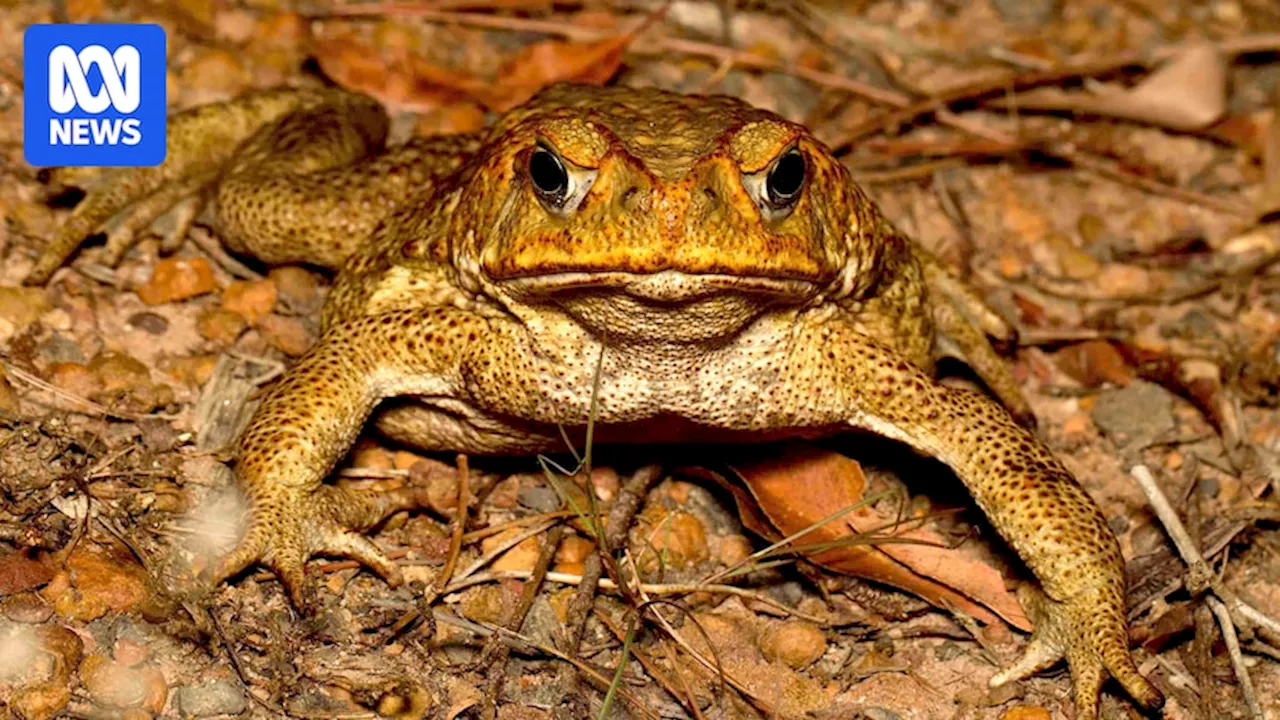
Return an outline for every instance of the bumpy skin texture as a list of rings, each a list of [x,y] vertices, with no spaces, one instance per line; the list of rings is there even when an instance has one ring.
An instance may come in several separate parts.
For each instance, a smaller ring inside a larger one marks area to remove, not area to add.
[[[581,429],[588,420],[593,373],[602,364],[596,439],[602,442],[744,440],[867,431],[899,440],[948,464],[1042,584],[1021,596],[1037,628],[1024,658],[994,682],[1022,678],[1066,656],[1074,676],[1078,718],[1096,718],[1100,686],[1108,671],[1144,706],[1159,706],[1161,694],[1139,674],[1127,651],[1122,558],[1102,514],[1061,463],[1014,416],[1031,417],[1013,379],[986,337],[1010,332],[973,292],[889,224],[824,147],[803,128],[732,99],[682,96],[650,90],[556,87],[506,115],[483,137],[437,138],[385,149],[386,117],[371,99],[335,90],[276,90],[189,111],[172,118],[169,160],[162,168],[109,171],[54,239],[31,279],[43,282],[91,231],[131,206],[138,212],[112,238],[109,257],[120,257],[135,231],[170,204],[214,200],[219,231],[229,246],[274,263],[305,261],[338,270],[318,343],[268,394],[240,442],[237,473],[252,506],[250,530],[214,574],[218,581],[260,562],[275,570],[295,603],[306,602],[305,560],[318,553],[352,556],[398,583],[398,569],[362,533],[395,510],[416,505],[412,492],[364,493],[323,483],[371,415],[389,436],[424,448],[479,453],[523,453],[560,448],[559,425]],[[967,361],[1013,414],[984,395],[936,384],[933,362],[945,350]],[[776,161],[792,150],[803,155],[806,181],[793,203],[772,203],[765,188]],[[567,176],[563,194],[538,194],[529,161],[539,147],[559,157]],[[84,174],[68,170],[59,179],[77,183]]]

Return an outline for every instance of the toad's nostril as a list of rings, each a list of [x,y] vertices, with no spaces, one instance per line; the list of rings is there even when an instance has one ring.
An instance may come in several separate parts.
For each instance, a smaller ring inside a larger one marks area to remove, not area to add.
[[[709,186],[703,188],[703,192],[708,201],[712,203],[718,202],[718,195],[715,189]]]
[[[620,199],[622,207],[629,211],[634,211],[642,209],[645,197],[644,191],[637,185],[632,185],[622,192]]]

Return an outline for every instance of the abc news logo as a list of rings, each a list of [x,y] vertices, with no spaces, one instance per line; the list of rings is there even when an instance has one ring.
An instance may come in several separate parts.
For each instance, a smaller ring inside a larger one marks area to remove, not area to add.
[[[49,105],[53,112],[65,115],[78,108],[86,113],[99,114],[111,107],[121,114],[135,113],[140,103],[140,55],[136,47],[123,44],[112,53],[100,45],[91,45],[77,52],[68,45],[59,45],[49,53]],[[119,142],[132,147],[141,141],[141,121],[136,118],[55,118],[50,120],[50,145],[115,145]],[[100,90],[95,93],[90,90],[87,74],[93,68],[98,69],[102,79]]]
[[[154,166],[164,161],[166,139],[166,43],[163,28],[149,24],[95,24],[49,25],[29,26],[24,36],[25,103],[24,116],[24,153],[29,163],[39,166]]]

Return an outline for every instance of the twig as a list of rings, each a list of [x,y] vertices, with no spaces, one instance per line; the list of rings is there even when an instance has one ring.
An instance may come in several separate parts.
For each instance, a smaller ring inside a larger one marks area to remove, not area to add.
[[[1199,720],[1212,720],[1218,714],[1215,699],[1217,685],[1213,672],[1212,649],[1218,633],[1213,614],[1206,604],[1200,603],[1194,607],[1193,618],[1195,632],[1189,653],[1185,659],[1194,673],[1199,702],[1196,708]],[[1197,491],[1199,486],[1196,480],[1199,470],[1199,461],[1194,453],[1183,467],[1182,476],[1186,483],[1189,496],[1186,503],[1187,533],[1192,545],[1198,549],[1204,546],[1201,530],[1201,493]]]
[[[519,600],[504,624],[506,629],[513,632],[518,632],[534,602],[556,551],[564,534],[564,525],[557,525],[550,529],[545,539],[535,566],[523,588]],[[492,655],[487,672],[481,715],[482,720],[495,720],[497,716],[497,706],[505,676],[510,653],[508,647],[495,645],[487,646],[481,654],[482,660]]]
[[[459,487],[452,534],[450,543],[448,559],[443,569],[436,579],[434,587],[434,597],[439,597],[444,591],[451,579],[461,550],[470,501],[469,472],[467,457],[460,453],[456,460],[459,473]]]
[[[1050,156],[1062,159],[1077,167],[1105,178],[1135,187],[1143,191],[1202,206],[1226,214],[1238,216],[1251,221],[1256,216],[1252,209],[1239,204],[1219,199],[1191,190],[1172,185],[1135,173],[1115,164],[1104,161],[1079,151],[1070,144],[1059,142],[1040,145],[1036,149]]]
[[[1236,676],[1240,683],[1240,687],[1251,716],[1257,720],[1266,720],[1264,715],[1242,654],[1234,623],[1224,603],[1217,596],[1209,595],[1204,599],[1218,621],[1223,639]]]
[[[653,595],[687,595],[695,593],[721,594],[739,597],[771,607],[786,615],[803,619],[818,625],[823,625],[827,622],[822,618],[808,614],[785,605],[762,593],[732,585],[701,583],[637,583],[631,589]],[[474,575],[453,580],[448,586],[445,593],[454,593],[467,587],[508,578],[524,580],[534,577],[530,571],[518,570],[508,570]],[[569,585],[580,586],[584,581],[584,575],[558,572],[548,572],[545,577],[546,581]],[[600,578],[597,583],[598,590],[611,591],[619,590],[618,584],[609,578]]]
[[[695,718],[702,717],[696,698],[690,693],[681,693],[674,683],[649,656],[647,652],[632,644],[630,651],[642,665],[647,673],[657,681],[672,697],[677,699]],[[594,614],[620,643],[624,640],[625,634],[623,630],[609,614],[596,607]]]
[[[1190,43],[1179,43],[1156,49],[1149,53],[1127,52],[1100,59],[1085,59],[1073,58],[1054,69],[1006,73],[992,79],[958,85],[936,92],[933,96],[867,120],[847,131],[830,144],[837,149],[850,144],[865,136],[911,123],[923,116],[965,102],[973,102],[992,95],[1014,92],[1073,79],[1111,74],[1127,67],[1139,66],[1146,67],[1166,60],[1187,49]],[[1216,43],[1217,49],[1227,55],[1234,55],[1280,49],[1280,34],[1260,34],[1235,38]]]
[[[530,648],[564,661],[593,680],[601,687],[608,687],[610,679],[587,663],[555,648],[535,641],[525,636],[501,626],[497,626],[471,621],[440,609],[434,609],[433,615],[436,622],[463,630],[483,637],[496,636],[513,648]],[[619,695],[631,703],[638,713],[653,720],[659,720],[659,716],[643,704],[632,694],[624,690],[619,690]]]
[[[66,410],[68,412],[75,412],[122,420],[137,421],[145,417],[156,417],[160,415],[146,415],[114,410],[81,396],[58,387],[19,367],[7,362],[0,362],[0,366],[8,376],[45,391],[63,399],[76,403],[91,411],[86,413],[82,411]],[[161,416],[171,419],[167,416]]]
[[[451,587],[456,583],[463,581],[500,555],[531,537],[535,537],[545,532],[559,521],[555,520],[550,520],[522,531],[505,540],[485,553],[465,569],[454,577],[451,577],[447,587]]]
[[[570,604],[566,626],[566,651],[570,654],[576,654],[580,646],[586,619],[592,604],[604,570],[604,555],[609,547],[621,547],[627,530],[649,488],[661,475],[661,466],[651,465],[637,470],[620,491],[608,515],[603,536],[597,539],[597,551],[586,559],[578,591]]]
[[[230,255],[205,227],[193,227],[188,235],[194,245],[211,260],[229,274],[238,279],[250,281],[257,281],[262,280],[264,276]]]
[[[1210,589],[1204,598],[1217,619],[1243,694],[1254,720],[1265,720],[1240,650],[1235,625],[1241,615],[1238,609],[1247,606],[1217,579],[1202,556],[1190,535],[1148,468],[1140,464],[1131,468],[1130,473],[1141,489],[1189,569],[1186,586],[1193,595]],[[1254,609],[1254,614],[1266,616]],[[1231,612],[1224,600],[1230,603]]]

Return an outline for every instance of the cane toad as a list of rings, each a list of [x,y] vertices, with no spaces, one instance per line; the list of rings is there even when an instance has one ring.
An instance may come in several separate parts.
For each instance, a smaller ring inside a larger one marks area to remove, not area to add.
[[[387,116],[373,99],[339,90],[274,90],[184,112],[171,118],[168,160],[158,168],[105,170],[52,242],[29,279],[43,283],[87,235],[122,212],[105,250],[118,260],[136,232],[169,207],[214,202],[218,233],[231,248],[271,263],[310,263],[337,271],[318,342],[268,393],[240,441],[236,474],[253,507],[249,530],[213,575],[220,581],[257,562],[273,569],[296,605],[306,601],[305,561],[318,552],[355,558],[395,584],[401,572],[362,532],[412,502],[408,494],[363,492],[323,483],[370,417],[390,437],[422,448],[477,453],[529,453],[563,448],[559,427],[582,428],[589,420],[594,372],[600,365],[596,439],[601,442],[726,441],[868,431],[902,442],[949,465],[1043,587],[1022,597],[1037,628],[1023,658],[992,683],[1026,677],[1065,656],[1073,674],[1078,718],[1095,718],[1101,683],[1108,672],[1143,706],[1159,706],[1161,695],[1137,670],[1128,652],[1123,565],[1118,545],[1099,509],[1049,450],[1013,417],[1029,413],[1009,372],[986,338],[1009,332],[978,296],[887,221],[828,150],[804,128],[731,98],[682,96],[654,90],[560,86],[507,113],[483,136],[428,138],[386,148]],[[931,376],[936,357],[953,353],[968,362],[1005,406],[979,393],[942,386]],[[77,183],[92,173],[71,169],[54,174]]]

